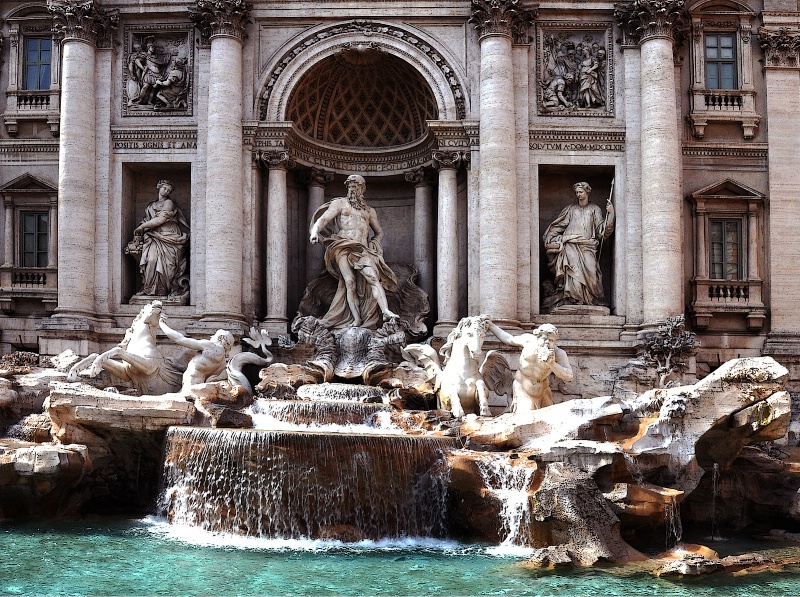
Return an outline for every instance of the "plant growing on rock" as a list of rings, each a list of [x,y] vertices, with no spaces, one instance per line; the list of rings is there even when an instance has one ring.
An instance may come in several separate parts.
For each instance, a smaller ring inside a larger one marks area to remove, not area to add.
[[[686,359],[694,353],[699,345],[696,334],[685,329],[685,319],[683,314],[675,317],[667,318],[663,325],[645,336],[643,357],[648,364],[655,367],[659,377],[659,387],[667,387],[667,379],[672,375],[678,372],[685,371],[688,366]]]

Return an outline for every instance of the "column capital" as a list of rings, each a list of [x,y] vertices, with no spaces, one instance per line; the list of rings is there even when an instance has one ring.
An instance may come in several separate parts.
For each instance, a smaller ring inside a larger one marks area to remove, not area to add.
[[[800,68],[800,30],[783,27],[772,29],[761,27],[758,31],[760,45],[765,55],[764,68]]]
[[[216,36],[224,36],[236,38],[240,41],[244,38],[246,25],[251,21],[249,15],[253,7],[252,3],[241,0],[195,0],[194,4],[188,7],[190,19],[200,31],[203,38],[210,39]]]
[[[684,5],[684,0],[634,0],[630,2],[619,3],[615,5],[614,16],[624,33],[624,43],[628,45],[636,43],[640,44],[650,39],[657,38],[664,38],[674,41],[679,33],[689,21]]]
[[[418,167],[420,168],[405,172],[404,175],[406,181],[412,184],[416,187],[428,187],[432,185],[432,182],[430,177],[423,167]]]
[[[79,40],[96,46],[100,45],[110,47],[111,35],[118,25],[118,14],[116,10],[105,10],[99,7],[94,0],[48,0],[48,9],[53,19],[52,31],[54,40],[58,41]]]
[[[253,158],[266,166],[271,170],[274,169],[280,169],[287,170],[295,167],[296,163],[294,159],[288,151],[284,150],[275,150],[271,151],[253,151]]]
[[[312,167],[310,171],[303,172],[300,178],[301,181],[308,186],[312,186],[323,187],[334,180],[334,173],[321,169]]]
[[[478,31],[480,38],[491,35],[500,35],[510,37],[517,43],[530,43],[527,33],[537,12],[538,5],[534,5],[531,9],[523,9],[519,6],[519,0],[472,0],[471,5],[472,14],[468,22],[472,23]]]
[[[470,154],[465,151],[433,151],[432,154],[433,166],[438,169],[458,169],[462,164],[466,166],[468,165],[470,158]]]

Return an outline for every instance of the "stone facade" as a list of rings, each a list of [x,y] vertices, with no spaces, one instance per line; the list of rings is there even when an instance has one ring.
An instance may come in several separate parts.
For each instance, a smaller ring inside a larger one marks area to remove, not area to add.
[[[124,252],[163,178],[174,183],[172,199],[191,229],[188,245],[189,298],[167,307],[175,328],[204,337],[221,326],[241,333],[254,322],[274,333],[286,333],[306,286],[323,268],[321,251],[307,242],[310,216],[326,201],[344,194],[344,178],[353,173],[367,178],[367,198],[385,229],[385,261],[413,264],[433,306],[427,326],[441,339],[462,316],[486,313],[511,333],[549,323],[557,325],[576,374],[575,384],[557,389],[562,396],[610,394],[605,372],[637,355],[645,333],[669,316],[683,314],[700,339],[697,367],[708,370],[735,356],[775,355],[800,380],[800,279],[793,265],[800,253],[800,192],[794,180],[794,142],[800,135],[800,9],[786,0],[610,2],[530,2],[526,0],[364,1],[193,0],[96,0],[6,0],[0,4],[0,183],[0,234],[4,255],[0,270],[0,353],[18,349],[86,354],[116,345],[139,307],[133,298],[142,285],[137,263]],[[553,282],[541,235],[573,198],[573,183],[591,184],[592,202],[604,209],[610,195],[616,212],[615,230],[594,249],[605,295],[597,304],[547,309],[544,300]]]

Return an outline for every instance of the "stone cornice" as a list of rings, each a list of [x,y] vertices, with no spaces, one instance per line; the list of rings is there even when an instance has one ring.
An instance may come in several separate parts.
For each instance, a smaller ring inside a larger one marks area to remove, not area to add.
[[[188,7],[190,19],[200,31],[203,38],[207,40],[217,36],[233,37],[241,41],[245,35],[245,27],[251,20],[249,15],[254,5],[244,0],[195,0],[195,5]]]
[[[688,21],[688,16],[684,7],[684,0],[635,0],[631,2],[619,3],[615,5],[614,16],[624,33],[623,44],[639,43],[656,38],[664,38],[675,40]]]
[[[118,10],[103,10],[92,0],[48,0],[48,9],[53,18],[52,32],[54,40],[59,41],[79,40],[100,47],[110,47],[112,35],[118,24]]]
[[[798,55],[800,51],[800,30],[783,27],[776,29],[768,29],[762,26],[758,31],[760,45],[765,55],[764,68],[800,68],[800,60]]]
[[[471,6],[472,14],[468,22],[472,23],[478,31],[480,38],[490,35],[500,35],[510,37],[517,43],[530,43],[527,33],[536,15],[538,4],[530,10],[518,7],[520,0],[472,0]]]

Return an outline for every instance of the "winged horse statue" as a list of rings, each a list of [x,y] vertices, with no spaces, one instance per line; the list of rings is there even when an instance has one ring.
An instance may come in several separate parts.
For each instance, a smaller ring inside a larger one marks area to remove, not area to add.
[[[507,394],[511,386],[512,373],[506,360],[497,350],[491,350],[484,355],[482,347],[486,332],[491,321],[487,314],[461,318],[438,353],[428,344],[411,344],[402,349],[402,354],[405,359],[424,368],[433,380],[440,408],[451,411],[454,417],[459,418],[468,413],[491,416],[488,399],[490,390],[500,395]]]

